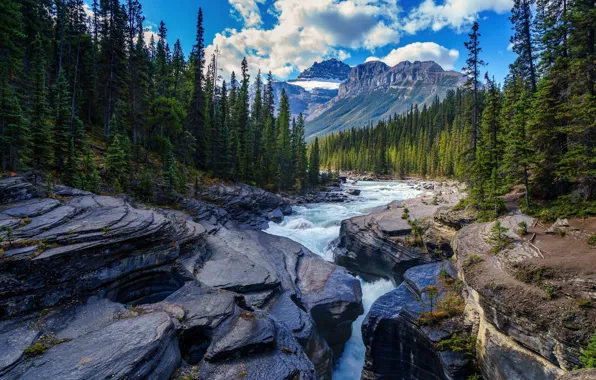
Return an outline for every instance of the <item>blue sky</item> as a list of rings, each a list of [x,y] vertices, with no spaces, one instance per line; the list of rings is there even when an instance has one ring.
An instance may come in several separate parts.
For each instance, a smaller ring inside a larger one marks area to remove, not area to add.
[[[403,60],[434,60],[447,69],[461,70],[465,63],[466,53],[463,44],[472,21],[480,21],[482,35],[483,59],[490,64],[485,68],[501,82],[515,57],[508,47],[512,28],[508,20],[512,0],[210,0],[141,0],[147,25],[155,27],[162,20],[167,24],[169,44],[180,38],[186,55],[191,50],[195,36],[196,17],[199,6],[204,9],[207,53],[211,54],[217,44],[221,52],[220,63],[226,73],[238,69],[242,57],[247,56],[252,72],[271,70],[278,79],[292,78],[316,61],[332,57],[340,59],[353,66],[371,59],[380,59],[391,65]]]

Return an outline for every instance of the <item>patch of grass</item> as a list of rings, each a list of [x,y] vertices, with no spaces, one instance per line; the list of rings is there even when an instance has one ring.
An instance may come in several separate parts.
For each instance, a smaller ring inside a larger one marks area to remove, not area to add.
[[[31,219],[27,216],[21,220],[20,224],[21,226],[25,226],[31,223]]]
[[[103,226],[102,231],[103,233],[107,233],[112,229],[108,226],[104,227]]]
[[[483,261],[483,259],[478,255],[470,255],[465,259],[464,264],[466,267],[470,267]]]
[[[525,221],[521,221],[523,222],[518,223],[518,227],[521,227],[517,230],[517,234],[520,236],[526,236],[528,233],[528,226],[526,222]]]
[[[575,217],[584,218],[594,216],[596,216],[596,201],[585,201],[581,199],[572,197],[571,195],[564,195],[545,207],[527,210],[532,214],[544,221],[554,221],[560,218],[571,218]]]
[[[26,358],[31,358],[42,355],[46,352],[51,348],[59,344],[71,341],[71,339],[58,339],[54,336],[50,334],[44,334],[33,344],[27,348],[24,352]]]
[[[577,306],[581,308],[591,308],[593,305],[591,300],[587,299],[577,299],[576,302]]]
[[[556,297],[558,289],[557,287],[551,284],[546,284],[542,287],[545,292],[548,298],[549,299],[553,299]]]
[[[461,211],[465,209],[468,203],[467,199],[465,198],[461,198],[458,203],[454,206],[452,208],[453,211]]]
[[[588,244],[592,246],[596,246],[596,235],[592,235],[588,240]]]

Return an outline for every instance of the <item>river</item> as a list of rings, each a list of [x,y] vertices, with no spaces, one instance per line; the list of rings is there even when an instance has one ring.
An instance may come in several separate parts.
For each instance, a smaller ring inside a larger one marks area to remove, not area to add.
[[[361,190],[360,196],[354,202],[338,203],[326,203],[297,206],[293,208],[293,214],[285,218],[281,224],[272,224],[265,232],[275,235],[287,237],[305,246],[315,253],[329,261],[333,261],[332,244],[339,236],[341,221],[356,216],[367,214],[373,209],[386,205],[396,200],[406,200],[417,196],[422,193],[403,182],[368,182],[362,181],[355,185],[346,185],[345,189],[354,188]],[[362,341],[361,326],[366,315],[376,299],[394,288],[390,281],[381,280],[374,283],[368,283],[361,280],[363,293],[363,302],[365,313],[354,322],[352,336],[345,346],[345,351],[334,370],[333,380],[354,380],[359,379],[364,362],[365,349]]]

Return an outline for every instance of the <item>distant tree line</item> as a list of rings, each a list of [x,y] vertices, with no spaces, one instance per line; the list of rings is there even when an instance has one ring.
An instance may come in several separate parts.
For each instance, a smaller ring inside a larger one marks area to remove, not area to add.
[[[5,0],[0,3],[0,153],[1,168],[7,171],[29,171],[53,175],[70,185],[94,191],[105,184],[119,191],[137,189],[147,191],[157,174],[169,189],[182,191],[200,173],[224,179],[248,182],[273,190],[302,190],[317,185],[319,177],[317,154],[310,153],[310,163],[304,136],[304,120],[302,116],[292,120],[287,95],[282,93],[279,109],[275,110],[271,72],[264,83],[260,72],[251,84],[247,59],[243,59],[238,78],[234,72],[228,81],[221,79],[217,55],[205,57],[203,14],[199,8],[195,44],[187,58],[178,39],[170,46],[166,25],[161,21],[156,37],[146,41],[142,6],[138,0],[93,0],[91,16],[86,15],[83,0]]]
[[[499,86],[487,73],[482,77],[483,68],[480,27],[476,22],[465,45],[469,55],[464,70],[469,80],[464,88],[449,92],[444,100],[435,99],[430,105],[414,106],[408,113],[395,116],[374,126],[330,135],[321,141],[321,162],[323,166],[339,170],[369,171],[407,176],[453,177],[469,182],[473,202],[488,210],[498,210],[501,195],[516,184],[526,187],[526,207],[532,203],[532,198],[539,200],[556,200],[562,207],[567,204],[584,213],[596,213],[596,56],[595,50],[596,12],[593,0],[515,0],[510,19],[514,32],[511,43],[517,58],[512,65],[503,85]]]

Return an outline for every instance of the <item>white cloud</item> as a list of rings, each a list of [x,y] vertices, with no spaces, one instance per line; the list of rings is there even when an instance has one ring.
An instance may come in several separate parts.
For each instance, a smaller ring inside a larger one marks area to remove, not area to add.
[[[413,34],[429,29],[437,31],[447,27],[463,33],[483,11],[491,11],[502,14],[511,10],[513,0],[418,0],[416,6],[406,11],[399,6],[400,0],[228,0],[234,12],[243,22],[242,29],[227,29],[217,34],[207,49],[208,58],[218,45],[220,50],[220,61],[224,71],[228,74],[232,71],[238,72],[242,58],[247,57],[253,76],[257,69],[266,72],[271,70],[278,79],[285,79],[297,71],[305,70],[314,62],[333,57],[343,60],[350,57],[351,52],[360,49],[369,50],[372,56],[376,49],[397,44],[404,33]],[[458,50],[449,50],[436,44],[428,42],[410,45],[395,50],[382,60],[392,62],[404,56],[414,59],[432,59],[448,69],[452,68],[459,55]],[[260,7],[267,5],[267,12],[275,18],[274,25],[264,30]]]
[[[507,47],[507,51],[513,51],[514,45],[514,43],[510,42],[508,46]]]
[[[350,57],[349,50],[361,48],[371,50],[393,43],[397,43],[401,32],[398,17],[400,10],[395,0],[277,0],[271,5],[270,12],[278,20],[271,29],[257,28],[261,23],[260,13],[256,16],[250,16],[249,8],[258,11],[257,1],[261,4],[262,0],[229,0],[245,21],[245,26],[242,30],[229,29],[217,34],[207,50],[208,57],[212,54],[216,46],[220,48],[222,68],[228,73],[234,70],[238,73],[241,60],[246,55],[253,74],[258,68],[265,72],[271,70],[276,77],[284,79],[294,72],[306,69],[314,62],[333,57],[344,60]],[[242,4],[243,14],[235,4]]]
[[[403,61],[433,61],[437,63],[446,70],[450,70],[454,69],[454,65],[459,57],[459,51],[454,49],[448,49],[433,42],[417,42],[393,50],[385,57],[381,59],[374,57],[369,57],[366,62],[379,60],[390,66],[394,66]]]
[[[262,25],[262,21],[260,11],[257,4],[264,4],[266,0],[229,0],[229,2],[232,7],[232,12],[243,20],[246,27],[257,27]]]
[[[443,4],[438,4],[433,0],[424,0],[419,6],[411,10],[404,24],[404,30],[410,34],[414,34],[419,31],[430,28],[434,31],[438,31],[446,27],[450,27],[460,31],[462,30],[478,18],[478,14],[483,11],[493,11],[500,14],[510,11],[513,4],[513,0],[444,0]]]

